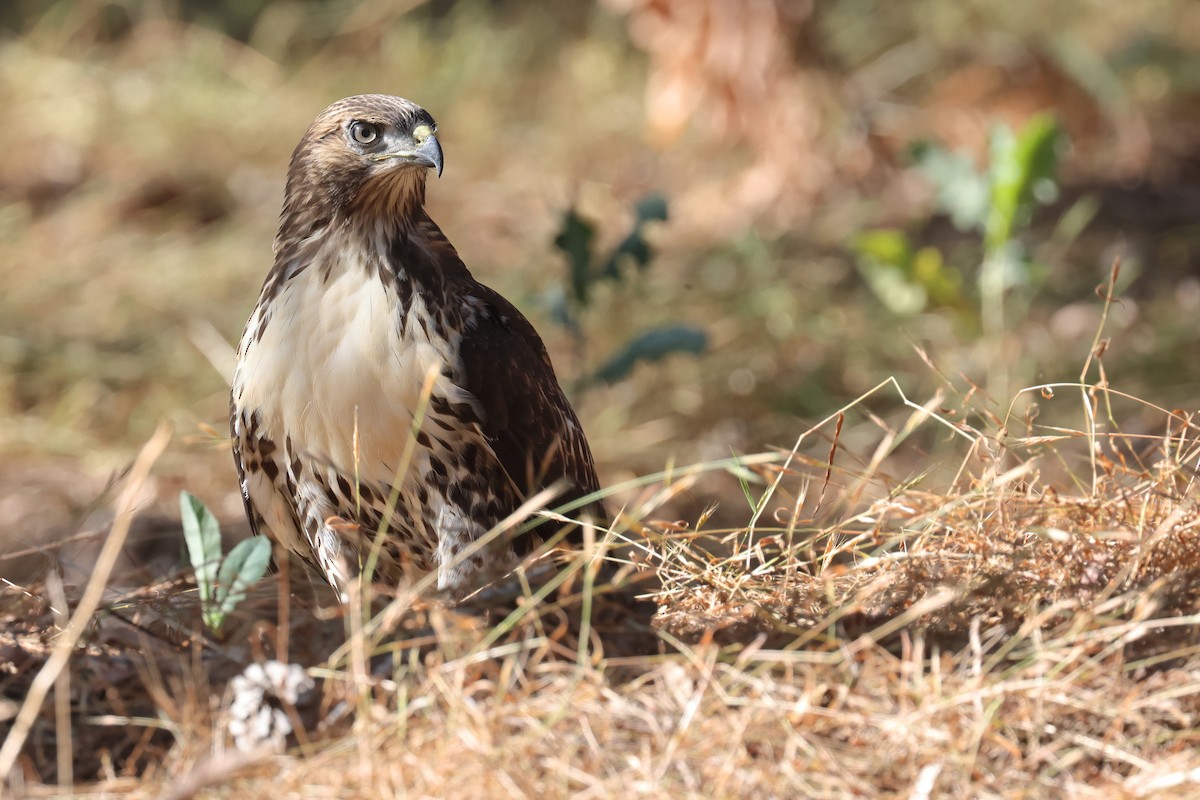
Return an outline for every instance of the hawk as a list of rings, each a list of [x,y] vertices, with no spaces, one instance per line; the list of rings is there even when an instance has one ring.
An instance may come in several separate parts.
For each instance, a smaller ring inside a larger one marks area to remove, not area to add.
[[[539,543],[536,532],[501,536],[469,558],[459,555],[470,543],[492,530],[534,493],[549,486],[561,489],[553,506],[584,499],[599,489],[591,452],[578,419],[558,383],[546,349],[530,322],[500,294],[477,282],[424,207],[427,171],[442,172],[443,157],[433,117],[409,100],[385,95],[360,95],[334,102],[315,119],[292,154],[272,266],[241,338],[231,396],[232,450],[252,531],[265,532],[319,570],[343,596],[381,537],[375,578],[394,582],[407,572],[436,572],[438,589],[461,595],[507,567]],[[589,513],[603,515],[599,503],[590,499]]]

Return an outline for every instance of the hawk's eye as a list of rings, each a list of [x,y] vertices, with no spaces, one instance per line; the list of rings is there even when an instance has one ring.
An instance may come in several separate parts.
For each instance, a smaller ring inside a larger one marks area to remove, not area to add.
[[[360,144],[367,145],[374,143],[379,137],[379,130],[378,126],[370,123],[358,121],[353,123],[350,129],[351,135],[355,142]]]

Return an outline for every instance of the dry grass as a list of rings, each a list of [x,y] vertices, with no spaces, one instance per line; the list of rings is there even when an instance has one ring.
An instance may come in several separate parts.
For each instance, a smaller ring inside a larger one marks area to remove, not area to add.
[[[221,642],[201,630],[193,591],[183,579],[108,598],[69,660],[71,703],[37,718],[10,781],[19,796],[51,796],[63,725],[70,725],[77,791],[124,796],[302,796],[313,791],[334,796],[868,796],[1087,797],[1188,795],[1200,777],[1194,731],[1200,712],[1200,646],[1195,639],[1200,515],[1190,497],[1200,439],[1192,422],[1163,411],[1164,434],[1138,439],[1095,421],[1077,432],[1056,425],[996,438],[946,419],[939,403],[911,407],[895,426],[884,422],[865,468],[843,468],[857,456],[835,436],[837,427],[864,399],[826,423],[835,445],[825,460],[804,454],[820,426],[802,436],[796,449],[644,479],[607,543],[617,544],[604,569],[531,570],[527,583],[510,582],[457,609],[404,593],[376,604],[378,615],[332,614],[331,601],[289,581],[260,587]],[[231,697],[228,680],[250,663],[272,657],[305,665],[320,688],[291,713],[299,730],[286,753],[238,753],[226,733]],[[45,665],[59,631],[45,585],[6,589],[5,654],[18,668],[5,679],[5,696],[15,697]],[[755,502],[746,524],[730,531],[650,519],[658,504],[712,470],[740,475]],[[901,486],[886,476],[906,437],[928,426],[947,431],[958,461]],[[1079,492],[1047,477],[1054,462],[1079,465]],[[1120,398],[1093,385],[1077,390],[1099,408]],[[543,582],[555,573],[571,576],[558,587]]]

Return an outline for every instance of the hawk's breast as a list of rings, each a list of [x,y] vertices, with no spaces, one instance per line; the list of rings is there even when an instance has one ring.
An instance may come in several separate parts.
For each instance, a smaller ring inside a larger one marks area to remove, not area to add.
[[[289,435],[303,456],[378,483],[390,483],[401,463],[416,411],[423,406],[422,388],[433,374],[435,393],[452,397],[460,393],[445,376],[457,372],[456,343],[438,335],[436,326],[416,322],[429,313],[419,292],[409,293],[410,308],[402,308],[395,286],[380,276],[375,253],[365,253],[344,241],[328,241],[310,265],[283,282],[272,302],[272,310],[256,340],[248,326],[240,370],[234,389],[243,408],[261,410],[263,431],[280,439]]]

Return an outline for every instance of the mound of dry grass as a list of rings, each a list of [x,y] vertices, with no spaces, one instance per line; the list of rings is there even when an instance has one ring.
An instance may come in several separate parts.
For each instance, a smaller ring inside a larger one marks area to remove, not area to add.
[[[203,791],[232,796],[455,794],[470,796],[1140,796],[1186,795],[1200,776],[1194,733],[1200,713],[1197,508],[1190,492],[1200,448],[1192,421],[1163,411],[1164,433],[1138,438],[1096,419],[1114,395],[1101,385],[1079,386],[1089,412],[1083,431],[1033,423],[1027,436],[986,436],[933,402],[884,427],[867,457],[858,459],[838,428],[867,398],[802,436],[795,450],[677,469],[623,488],[627,509],[604,538],[605,560],[576,558],[563,569],[539,565],[455,609],[407,591],[347,613],[285,572],[258,588],[219,641],[203,630],[188,576],[105,596],[101,577],[65,606],[99,610],[68,626],[52,584],[5,588],[5,714],[11,725],[3,756],[18,755],[8,785],[18,796],[54,796],[58,777],[74,777],[76,790],[117,795],[187,797]],[[271,700],[291,730],[284,750],[238,751],[229,732],[241,675],[251,663],[300,664],[316,686],[293,704]],[[653,508],[713,471],[741,479],[753,504],[741,527],[708,530],[706,516],[687,522],[655,521]],[[887,473],[915,433],[930,427],[948,432],[939,469],[900,483]],[[35,716],[16,716],[39,686],[54,695]],[[822,460],[805,446],[826,428],[833,443]]]

